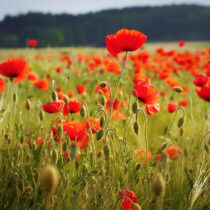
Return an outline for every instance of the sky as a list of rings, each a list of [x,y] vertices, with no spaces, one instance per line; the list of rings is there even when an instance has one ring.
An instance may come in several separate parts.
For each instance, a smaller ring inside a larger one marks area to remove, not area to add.
[[[0,0],[0,21],[7,15],[12,15],[24,14],[30,12],[38,12],[58,14],[62,13],[77,14],[82,14],[90,12],[94,12],[106,9],[115,8],[119,8],[137,6],[154,6],[174,4],[192,4],[205,5],[210,6],[210,0]]]

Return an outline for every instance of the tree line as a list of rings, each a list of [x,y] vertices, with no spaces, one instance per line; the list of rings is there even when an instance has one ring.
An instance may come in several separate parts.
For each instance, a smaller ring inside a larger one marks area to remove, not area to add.
[[[105,36],[108,34],[116,33],[116,31],[122,28],[135,29],[141,31],[148,36],[148,41],[171,41],[186,40],[190,41],[199,40],[210,40],[210,7],[191,5],[170,5],[172,6],[152,7],[136,7],[120,9],[114,9],[106,10],[94,13],[89,13],[82,15],[77,15],[63,14],[57,15],[37,13],[29,13],[24,15],[14,16],[6,16],[3,21],[0,22],[0,47],[26,47],[28,39],[37,39],[39,43],[38,47],[55,46],[88,46],[101,47],[105,46]]]

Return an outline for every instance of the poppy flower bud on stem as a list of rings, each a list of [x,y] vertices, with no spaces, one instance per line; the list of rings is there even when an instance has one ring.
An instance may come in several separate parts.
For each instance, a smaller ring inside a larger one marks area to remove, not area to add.
[[[183,89],[181,88],[182,87],[176,86],[173,88],[175,92],[179,93],[183,92]]]
[[[134,122],[134,127],[133,125],[134,128],[134,132],[135,130],[136,135],[138,135],[139,127],[139,126],[138,122]]]
[[[135,101],[132,106],[132,110],[134,114],[136,114],[138,107],[138,105],[136,101]]]
[[[107,159],[111,158],[110,157],[110,149],[108,145],[106,144],[104,147],[104,154]]]
[[[55,190],[57,186],[58,182],[58,174],[57,170],[54,166],[50,165],[48,165],[43,169],[40,179],[41,185],[45,191],[49,194],[52,194]]]
[[[153,178],[152,187],[152,191],[156,194],[154,195],[159,196],[164,197],[165,191],[165,182],[163,178],[161,173],[157,173],[154,179]]]
[[[178,122],[177,124],[178,128],[181,128],[184,123],[184,119],[185,118],[181,117]]]
[[[101,82],[99,86],[103,88],[105,88],[107,84],[107,82]]]
[[[26,109],[29,110],[31,109],[31,103],[29,99],[27,99],[25,103]]]
[[[56,91],[53,91],[51,95],[53,101],[57,101],[58,99],[58,97]]]
[[[86,114],[86,111],[84,107],[81,107],[80,112],[80,116],[84,118],[85,118]]]
[[[102,129],[98,131],[96,135],[96,139],[99,140],[103,137],[104,133],[103,129]]]
[[[63,100],[67,105],[69,102],[69,97],[67,95],[63,95]]]
[[[105,118],[102,116],[100,119],[100,126],[102,129],[105,123]]]

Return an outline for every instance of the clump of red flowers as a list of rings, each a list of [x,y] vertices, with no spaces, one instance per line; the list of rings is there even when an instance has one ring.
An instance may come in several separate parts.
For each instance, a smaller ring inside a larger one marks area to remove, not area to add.
[[[115,56],[119,53],[123,52],[124,51],[134,51],[138,49],[146,42],[147,38],[147,36],[140,32],[135,30],[122,29],[118,31],[117,32],[116,34],[108,35],[106,37],[106,47],[110,54],[111,54],[114,56]]]
[[[70,113],[76,113],[80,112],[80,110],[82,106],[78,101],[74,100],[75,101],[70,101],[70,102],[64,105],[63,112],[63,116],[65,117]]]
[[[125,210],[131,210],[133,209],[132,206],[131,200],[133,203],[137,203],[137,197],[135,193],[127,189],[124,190],[120,190],[119,193],[122,199],[122,202],[121,207]]]
[[[181,153],[181,148],[177,146],[170,146],[168,147],[161,152],[164,154],[172,160],[176,160],[180,157]]]
[[[160,111],[159,98],[159,94],[155,87],[148,83],[142,82],[141,81],[137,84],[135,85],[134,90],[132,93],[135,97],[137,93],[137,95],[138,99],[145,104],[145,106],[146,110],[149,115],[153,115]]]
[[[49,87],[49,82],[48,81],[44,79],[41,79],[39,80],[34,84],[36,88],[40,89],[44,91],[47,91]]]

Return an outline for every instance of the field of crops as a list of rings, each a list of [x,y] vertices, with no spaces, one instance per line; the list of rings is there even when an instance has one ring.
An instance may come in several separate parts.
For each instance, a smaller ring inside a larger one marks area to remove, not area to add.
[[[119,209],[132,210],[141,209],[200,210],[209,209],[209,191],[210,173],[209,152],[210,142],[209,138],[210,64],[210,43],[190,43],[186,42],[172,43],[145,44],[137,49],[132,49],[127,46],[119,52],[116,46],[109,46],[112,40],[107,45],[107,49],[83,48],[50,48],[42,49],[30,48],[10,50],[0,50],[0,185],[0,209],[85,209],[96,210],[100,209],[111,210]]]

